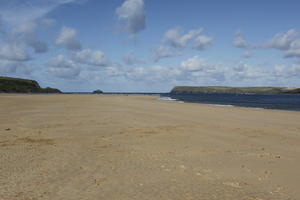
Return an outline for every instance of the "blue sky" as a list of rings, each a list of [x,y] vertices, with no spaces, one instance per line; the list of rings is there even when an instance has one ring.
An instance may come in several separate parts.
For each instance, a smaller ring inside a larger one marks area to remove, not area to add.
[[[268,0],[261,1],[255,0],[250,1],[230,0],[225,1],[211,0],[80,0],[0,0],[0,75],[35,79],[43,86],[49,86],[58,88],[64,91],[91,91],[95,89],[101,89],[108,92],[166,92],[176,85],[186,85],[273,86],[300,87],[300,26],[299,1],[285,0],[272,1]]]

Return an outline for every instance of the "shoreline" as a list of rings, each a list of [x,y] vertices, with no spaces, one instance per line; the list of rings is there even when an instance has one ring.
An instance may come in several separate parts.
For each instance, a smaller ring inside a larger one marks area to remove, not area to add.
[[[172,100],[161,100],[162,101],[178,103],[183,103],[192,104],[208,106],[218,107],[222,107],[237,108],[245,109],[258,110],[263,110],[278,111],[295,112],[300,112],[300,111],[296,110],[279,109],[268,108],[256,107],[245,106],[241,106],[226,104],[218,104],[202,103],[186,102],[182,101]],[[161,99],[157,99],[159,100]]]
[[[243,106],[231,104],[210,103],[198,102],[192,102],[183,100],[179,100],[175,98],[173,98],[169,96],[160,96],[158,99],[162,101],[176,102],[181,103],[187,103],[196,104],[207,105],[223,107],[231,107],[246,108],[255,109],[272,110],[286,111],[295,112],[300,112],[300,110],[287,109],[281,108],[283,109],[277,108],[268,108],[252,106]]]

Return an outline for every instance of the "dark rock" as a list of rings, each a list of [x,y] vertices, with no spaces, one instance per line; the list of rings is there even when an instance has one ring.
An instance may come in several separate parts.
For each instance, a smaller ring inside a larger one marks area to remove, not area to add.
[[[92,94],[102,94],[104,92],[100,90],[96,90],[92,92],[94,93]]]

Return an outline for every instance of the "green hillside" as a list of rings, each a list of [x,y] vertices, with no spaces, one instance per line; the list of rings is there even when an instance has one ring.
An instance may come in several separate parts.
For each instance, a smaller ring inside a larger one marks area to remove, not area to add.
[[[50,87],[45,88],[41,88],[38,83],[34,80],[24,79],[19,78],[3,77],[0,76],[0,92],[5,93],[61,93],[61,91],[57,89],[53,88],[48,88]]]

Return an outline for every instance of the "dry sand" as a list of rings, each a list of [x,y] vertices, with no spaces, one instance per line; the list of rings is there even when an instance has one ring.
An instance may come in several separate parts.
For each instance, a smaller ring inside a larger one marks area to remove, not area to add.
[[[53,200],[97,199],[110,200],[258,200],[296,200],[300,198],[300,112],[295,112],[214,106],[158,101],[156,97],[109,95],[0,95],[0,200],[28,200],[46,199]]]

